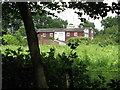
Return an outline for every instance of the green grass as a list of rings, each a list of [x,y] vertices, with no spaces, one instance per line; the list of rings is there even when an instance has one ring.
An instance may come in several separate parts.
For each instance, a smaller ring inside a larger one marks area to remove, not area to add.
[[[118,66],[117,68],[118,62],[118,46],[114,46],[110,45],[105,47],[101,47],[97,45],[80,45],[75,51],[77,52],[79,60],[86,60],[88,62],[89,68],[90,70],[95,71],[97,70],[102,71],[105,69],[105,70],[118,71]],[[49,48],[54,47],[55,47],[56,51],[56,55],[58,53],[67,52],[68,54],[70,50],[68,46],[56,46],[58,45],[53,46],[49,46],[45,45],[46,46],[39,46],[41,47],[41,51],[44,52],[48,52],[49,50]],[[112,68],[113,67],[115,68]]]
[[[110,45],[105,47],[101,47],[97,45],[81,45],[77,47],[75,51],[77,52],[79,60],[81,60],[86,61],[88,66],[88,70],[93,71],[118,71],[118,46],[116,46]],[[48,49],[53,48],[55,48],[56,53],[54,54],[57,55],[59,53],[66,52],[68,55],[70,51],[70,48],[67,46],[54,45],[50,46],[46,45],[40,45],[40,51],[43,52],[47,52],[51,51]],[[5,49],[9,49],[8,48],[13,50],[17,50],[18,46],[8,45],[4,46],[2,46],[2,53],[4,53]],[[28,47],[27,46],[22,48],[24,48],[24,50],[28,50]]]

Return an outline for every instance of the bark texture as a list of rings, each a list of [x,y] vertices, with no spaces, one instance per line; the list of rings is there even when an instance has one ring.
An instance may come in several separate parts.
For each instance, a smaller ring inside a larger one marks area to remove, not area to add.
[[[34,24],[33,24],[31,12],[30,13],[29,7],[27,2],[18,2],[17,4],[19,8],[22,19],[24,23],[25,28],[27,37],[28,45],[30,51],[31,59],[33,64],[35,75],[35,80],[37,89],[38,88],[48,88],[48,87],[45,76],[43,68],[42,59],[41,55],[40,57],[40,52],[39,47],[37,35],[35,31]]]

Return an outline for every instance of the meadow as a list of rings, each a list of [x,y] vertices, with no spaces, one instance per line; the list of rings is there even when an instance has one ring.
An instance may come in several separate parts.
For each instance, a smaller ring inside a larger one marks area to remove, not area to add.
[[[109,45],[105,47],[101,47],[98,45],[80,45],[73,51],[77,52],[77,53],[79,60],[82,60],[87,62],[88,68],[91,71],[107,71],[105,70],[110,71],[118,71],[118,54],[119,56],[118,50],[118,46],[116,45],[117,46],[113,45]],[[40,52],[47,52],[51,49],[49,48],[55,48],[55,57],[58,53],[62,54],[60,53],[67,52],[65,53],[69,54],[70,48],[66,45],[50,45],[52,46],[46,45],[41,45],[39,46],[40,48]],[[5,49],[18,50],[16,49],[20,46],[10,45],[4,45],[6,46],[2,46],[2,53],[4,53]],[[28,49],[27,45],[26,47],[21,47],[25,50],[29,50]]]
[[[117,79],[118,81],[119,77],[119,73],[120,75],[119,71],[120,65],[118,61],[118,56],[119,54],[118,49],[118,45],[109,45],[105,47],[100,47],[99,45],[95,44],[92,44],[88,45],[80,45],[73,51],[76,52],[77,52],[78,58],[75,60],[79,60],[75,62],[82,61],[84,61],[87,65],[87,71],[88,69],[87,73],[91,78],[92,81],[99,80],[98,75],[101,75],[105,77],[106,81],[106,83],[110,82],[110,79]],[[50,48],[55,48],[55,57],[57,57],[58,53],[62,54],[64,51],[68,56],[70,52],[70,48],[66,45],[62,46],[58,45],[50,45],[52,46],[45,45],[41,45],[39,46],[40,48],[40,52],[43,53],[43,52],[45,53],[50,51]],[[18,47],[19,46],[9,45],[5,45],[3,46],[2,47],[2,52],[3,54],[6,49],[16,50],[14,51],[16,51]],[[27,45],[26,47],[21,47],[25,50],[29,50],[28,49]]]

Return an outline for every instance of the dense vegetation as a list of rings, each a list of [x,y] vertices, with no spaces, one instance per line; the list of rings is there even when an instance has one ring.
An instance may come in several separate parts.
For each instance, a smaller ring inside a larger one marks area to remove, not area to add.
[[[118,80],[115,82],[117,82],[116,86],[114,86],[112,87],[116,88],[119,80],[118,74],[119,76],[118,69],[120,68],[118,64],[119,64],[118,59],[118,46],[110,45],[109,45],[105,47],[101,47],[98,45],[80,45],[71,53],[77,55],[77,57],[73,57],[72,67],[73,73],[73,77],[74,77],[73,81],[74,83],[74,87],[79,88],[81,87],[86,88],[108,88],[112,85],[107,85],[109,86],[106,85],[113,82],[111,80]],[[3,50],[2,50],[4,55],[3,56],[3,86],[6,87],[13,87],[11,86],[18,87],[34,87],[34,84],[32,78],[33,73],[32,75],[33,69],[32,71],[32,66],[29,54],[28,48],[23,47],[19,48],[17,46],[13,46],[7,45],[9,46],[2,46]],[[69,66],[64,64],[70,64],[67,62],[66,61],[70,54],[71,49],[66,46],[59,46],[53,45],[55,46],[51,46],[43,45],[45,46],[40,46],[42,50],[41,53],[43,57],[43,61],[46,75],[49,86],[49,87],[53,88],[65,88],[66,86],[66,71],[64,71],[65,68]],[[15,80],[18,80],[16,84],[15,82],[16,82]],[[70,61],[72,60],[69,57]],[[14,80],[11,79],[13,79],[14,76]],[[115,83],[111,84],[113,85]],[[76,54],[74,53],[77,52]]]
[[[36,35],[35,28],[34,26],[43,28],[46,27],[46,28],[55,26],[59,25],[55,23],[60,22],[60,28],[66,26],[66,21],[65,25],[61,25],[60,19],[58,19],[52,23],[48,22],[49,23],[43,22],[41,24],[42,18],[40,22],[38,18],[33,22],[32,17],[37,14],[42,15],[50,14],[51,13],[45,10],[45,8],[57,11],[59,10],[63,11],[66,8],[78,9],[78,12],[76,12],[80,17],[81,21],[85,21],[85,18],[81,18],[83,14],[86,14],[95,19],[98,18],[107,16],[107,12],[111,11],[114,13],[120,14],[119,9],[119,4],[113,3],[112,2],[112,6],[108,6],[104,3],[92,3],[70,2],[66,4],[65,2],[61,2],[61,7],[58,2],[40,2],[39,5],[35,2],[33,3],[29,2],[24,3],[20,2],[21,3],[16,3],[3,3],[3,24],[4,26],[2,30],[6,32],[10,30],[12,35],[3,36],[2,39],[4,43],[4,49],[8,45],[12,45],[9,50],[8,48],[2,52],[3,56],[3,63],[2,61],[3,67],[3,88],[17,87],[28,87],[48,88],[48,86],[51,88],[65,88],[63,87],[72,88],[74,87],[77,88],[119,88],[120,81],[118,77],[119,62],[118,62],[116,57],[119,53],[115,52],[116,47],[119,42],[118,38],[116,37],[117,33],[117,28],[116,30],[117,25],[113,23],[107,26],[109,20],[105,20],[101,23],[104,25],[104,30],[97,32],[94,40],[92,41],[88,39],[79,38],[75,38],[69,41],[68,41],[67,45],[71,48],[64,46],[61,48],[66,51],[56,53],[56,48],[49,48],[46,53],[41,50],[39,54],[38,41]],[[24,36],[19,31],[14,34],[12,32],[18,30],[19,27],[23,25],[24,22],[27,38],[29,50],[25,50],[25,48],[18,47],[18,45],[25,46],[26,44],[26,37],[22,39]],[[89,26],[89,27],[94,24],[89,25],[88,21],[87,24],[82,26],[84,27]],[[16,50],[12,50],[13,45],[17,45]],[[51,18],[48,17],[47,22]],[[36,25],[36,23],[41,25],[42,26]],[[49,26],[51,23],[54,26]],[[85,13],[81,12],[82,9]],[[102,41],[101,38],[105,38]],[[86,50],[81,51],[85,48]],[[94,51],[96,53],[93,55]],[[99,54],[97,57],[97,52]],[[90,52],[90,55],[87,53]],[[45,19],[47,18],[45,15]],[[112,28],[112,32],[110,32],[111,30]],[[48,25],[46,26],[43,25]],[[80,41],[78,42],[75,41]],[[89,50],[94,50],[92,51]]]
[[[13,35],[9,34],[6,34],[1,37],[2,40],[2,44],[4,45],[8,44],[6,45],[19,45],[26,46],[27,45],[27,41],[26,37],[25,30],[24,26],[21,26]]]
[[[103,27],[103,31],[102,29],[98,34],[97,32],[96,36],[94,40],[101,44],[107,45],[108,44],[114,44],[114,45],[119,43],[119,29],[118,25],[119,27],[118,22],[119,18],[117,16],[115,17],[111,18],[113,17],[107,17],[107,18],[102,20],[101,23],[104,28]]]
[[[101,31],[97,34],[93,40],[90,40],[90,38],[86,38],[80,37],[72,38],[67,41],[67,46],[60,46],[54,45],[50,46],[44,45],[40,45],[41,51],[42,49],[41,53],[43,60],[47,81],[48,84],[50,88],[63,88],[68,87],[70,82],[68,84],[67,79],[67,74],[69,77],[69,73],[72,79],[72,86],[70,87],[81,88],[110,88],[110,87],[114,88],[118,88],[119,84],[120,84],[118,68],[119,69],[120,64],[118,61],[118,54],[119,56],[118,49],[118,45],[116,39],[112,38],[110,38],[111,35],[115,36],[117,33],[117,29],[114,25],[111,27],[109,27],[104,30],[104,33],[101,33]],[[5,40],[2,47],[3,61],[3,87],[29,87],[27,88],[35,87],[34,84],[34,80],[32,79],[33,75],[33,67],[31,62],[31,58],[29,52],[25,36],[24,28],[23,26],[19,28],[14,35],[10,35],[8,34],[1,37]],[[105,38],[101,38],[101,36],[103,37]],[[17,46],[21,45],[21,47]],[[15,82],[17,81],[18,83]]]

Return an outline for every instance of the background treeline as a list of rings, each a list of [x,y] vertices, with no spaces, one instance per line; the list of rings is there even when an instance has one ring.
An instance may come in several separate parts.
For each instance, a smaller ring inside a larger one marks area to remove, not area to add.
[[[96,34],[95,37],[94,41],[97,43],[102,44],[105,46],[106,45],[110,44],[114,45],[119,44],[119,34],[118,29],[119,31],[118,24],[118,20],[117,16],[115,17],[107,17],[107,18],[102,20],[101,23],[103,27],[103,30],[99,31],[100,32]]]
[[[68,22],[61,19],[57,17],[54,17],[46,14],[38,15],[40,14],[36,14],[32,16],[34,25],[35,27],[35,29],[44,28],[66,28],[66,27],[68,23]],[[5,32],[9,34],[13,34],[18,30],[19,30],[20,27],[23,26],[23,21],[20,19],[16,19],[18,18],[14,19],[11,17],[14,15],[10,15],[12,16],[8,19],[2,19],[2,27],[1,31]]]
[[[94,32],[94,39],[92,40],[85,38],[79,37],[73,38],[67,41],[76,40],[80,42],[80,43],[93,44],[99,44],[101,46],[105,46],[110,44],[113,45],[117,45],[119,43],[118,26],[118,21],[117,17],[107,17],[107,18],[102,20],[101,23],[103,27],[103,30],[98,31],[95,27],[94,23],[92,23],[88,21],[86,21],[86,22],[79,25],[80,28],[91,27],[93,28]],[[35,24],[36,29],[43,28],[66,28],[67,24],[68,24],[67,21],[64,21],[58,18],[54,19],[53,19],[49,16],[41,16],[36,15],[33,19]],[[14,32],[9,33],[10,26],[9,28],[4,27],[9,30],[6,32],[9,34],[5,35],[2,37],[4,40],[3,44],[7,43],[8,45],[12,44],[13,45],[27,45],[25,30],[24,26],[19,26],[18,30],[15,29]],[[15,28],[14,25],[13,27]],[[81,41],[82,39],[82,43]],[[43,22],[40,22],[41,21]]]

